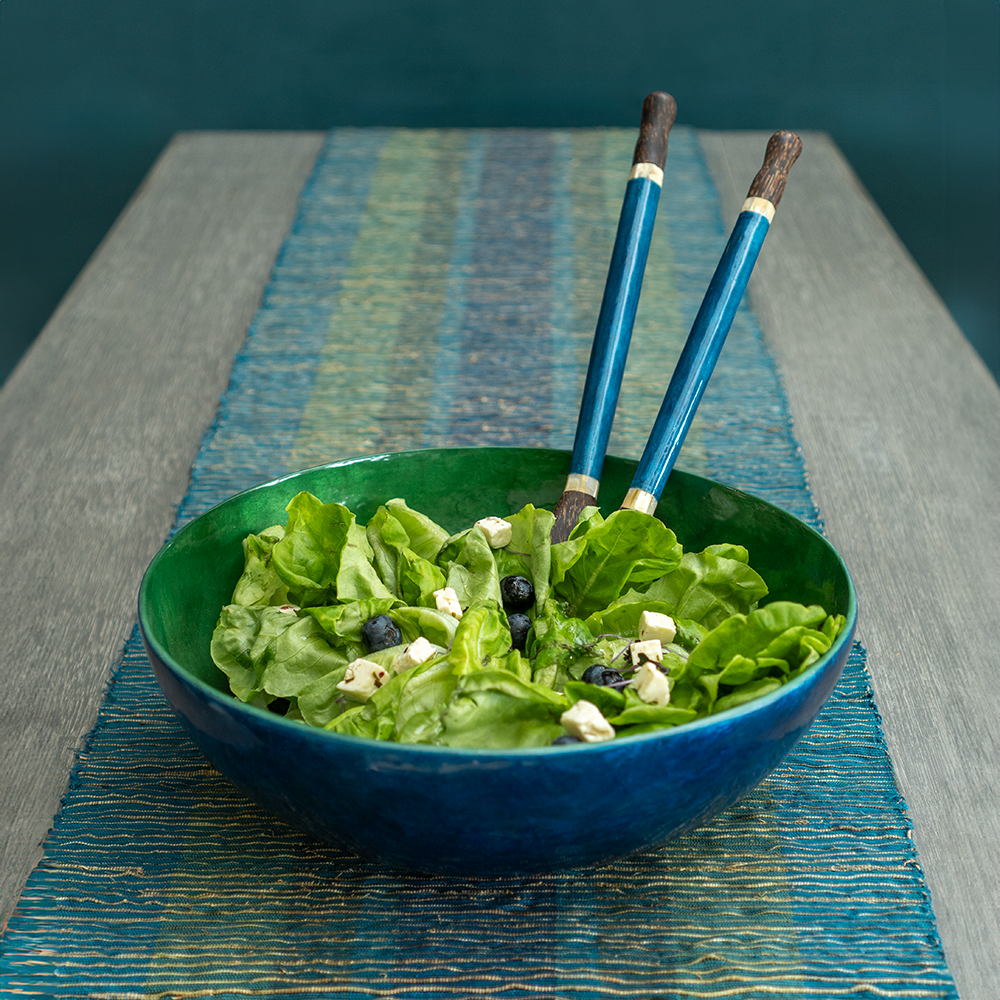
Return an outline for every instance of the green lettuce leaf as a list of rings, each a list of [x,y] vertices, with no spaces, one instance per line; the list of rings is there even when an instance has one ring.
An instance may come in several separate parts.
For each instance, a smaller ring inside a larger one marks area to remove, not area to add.
[[[311,616],[297,619],[289,628],[280,632],[268,646],[262,658],[261,686],[267,694],[277,697],[297,697],[303,689],[317,679],[336,673],[341,680],[348,664],[354,657],[351,652],[331,646],[322,627]]]
[[[356,524],[354,514],[341,504],[324,504],[313,495],[303,491],[288,504],[289,521],[285,536],[273,546],[272,559],[275,570],[287,587],[292,602],[304,606],[321,606],[346,601],[394,597],[379,577],[373,563],[374,554],[363,529]]]
[[[661,601],[651,600],[647,594],[634,590],[629,590],[606,608],[591,615],[586,621],[588,628],[595,634],[613,634],[631,639],[638,638],[639,621],[644,610],[671,616],[677,629],[675,642],[685,649],[692,650],[707,634],[709,630],[696,621],[677,616],[673,605]]]
[[[378,739],[378,724],[372,717],[364,715],[365,705],[355,705],[343,711],[335,711],[329,712],[325,710],[323,697],[317,694],[315,710],[307,721],[311,724],[334,732],[371,739]],[[328,703],[339,709],[335,698],[331,697]],[[326,722],[320,721],[325,718]]]
[[[556,517],[552,512],[528,504],[518,512],[505,518],[512,525],[512,538],[506,549],[496,553],[500,578],[507,575],[526,575],[532,582],[535,592],[535,606],[540,609],[549,597],[549,581],[551,565],[551,533]],[[503,551],[517,555],[520,565],[515,568],[508,562],[500,569],[500,558]]]
[[[398,570],[399,588],[400,597],[409,605],[414,606],[436,607],[434,592],[443,588],[447,585],[445,573],[431,562],[419,556],[407,547],[400,554]]]
[[[482,670],[462,676],[442,717],[441,743],[448,746],[505,749],[550,745],[563,731],[558,718],[569,706],[569,700],[546,687],[522,680],[506,670]]]
[[[243,542],[245,568],[234,589],[231,604],[245,606],[268,605],[282,605],[288,603],[287,589],[272,565],[272,552],[275,544],[284,537],[285,529],[280,525],[275,525],[256,535],[250,534]]]
[[[362,627],[369,618],[382,614],[390,614],[395,621],[397,609],[401,610],[399,601],[394,598],[371,598],[364,600],[322,607],[305,608],[302,613],[315,619],[326,633],[332,645],[342,648],[353,658],[366,656],[366,649],[362,637]]]
[[[650,731],[655,728],[667,728],[691,721],[697,716],[696,710],[675,705],[672,701],[666,705],[653,705],[643,702],[633,688],[625,688],[625,707],[617,714],[607,719],[615,728],[642,725],[648,727],[645,731]]]
[[[533,665],[533,682],[561,691],[568,680],[579,678],[588,666],[597,663],[607,664],[609,660],[604,652],[596,643],[593,635],[582,620],[565,615],[557,601],[549,599],[545,604],[540,615],[536,616],[529,637],[527,651]]]
[[[505,656],[497,657],[490,662],[495,669],[507,670],[523,681],[528,682],[532,681],[532,669],[530,661],[516,649],[511,649]]]
[[[344,668],[316,679],[300,691],[297,701],[298,707],[303,719],[307,724],[318,727],[326,727],[336,718],[358,706],[348,706],[346,697],[336,686],[343,680],[346,672],[346,663]]]
[[[289,523],[284,536],[274,547],[272,558],[275,569],[289,590],[295,603],[303,605],[319,605],[336,602],[336,586],[341,554],[347,543],[348,529],[354,521],[354,515],[340,504],[324,504],[317,498],[305,491],[295,496],[288,504]]]
[[[490,602],[502,606],[502,599],[497,568],[493,553],[483,532],[477,529],[465,533],[452,559],[447,564],[447,586],[453,588],[463,609],[479,603]]]
[[[610,687],[591,684],[580,681],[568,681],[565,685],[564,693],[571,704],[581,700],[588,701],[596,706],[606,718],[616,715],[624,709],[626,704],[626,696],[624,691]]]
[[[347,543],[341,553],[340,565],[336,581],[336,594],[339,601],[356,601],[371,598],[390,598],[395,596],[380,580],[372,562],[373,553],[363,528],[353,523],[349,526]]]
[[[510,635],[505,616],[495,606],[487,604],[470,608],[456,626],[451,649],[402,674],[394,676],[367,701],[363,711],[355,713],[342,723],[327,724],[336,731],[355,732],[359,726],[390,734],[389,738],[402,742],[438,743],[442,740],[444,714],[458,685],[465,676],[482,673],[489,665],[491,674],[501,673],[513,683],[523,682],[523,675],[531,668],[517,652],[510,649]],[[302,711],[310,711],[308,700]]]
[[[391,613],[391,617],[398,623],[403,639],[403,645],[407,645],[421,635],[434,645],[447,649],[451,646],[459,621],[449,614],[433,608],[408,606],[396,608]]]
[[[233,695],[245,702],[252,701],[263,693],[262,676],[266,662],[267,651],[274,639],[297,622],[296,616],[279,611],[276,607],[264,606],[245,607],[240,605],[227,605],[222,610],[210,643],[210,653],[215,664],[228,678]]]
[[[392,647],[364,654],[364,658],[384,667],[389,672],[389,679],[366,701],[360,702],[338,690],[336,686],[344,677],[347,667],[336,675],[332,674],[315,681],[299,694],[298,705],[305,720],[311,724],[339,731],[349,731],[353,725],[370,726],[378,735],[372,738],[391,739],[396,705],[406,675],[392,675],[391,664],[400,651],[400,647]],[[341,716],[348,716],[353,722],[346,720],[338,725]]]
[[[629,587],[651,582],[675,569],[681,563],[682,549],[673,532],[656,518],[634,510],[618,510],[603,521],[592,519],[584,532],[552,547],[552,581],[555,595],[567,602],[569,616],[584,618],[607,606]]]
[[[700,553],[685,553],[678,567],[646,588],[647,599],[660,601],[673,607],[675,616],[696,621],[711,629],[733,614],[745,614],[753,610],[769,590],[763,580],[747,563],[748,553],[744,547],[732,545],[712,545]]]
[[[783,683],[781,679],[774,677],[764,677],[741,685],[728,694],[718,698],[713,707],[714,714],[751,702],[781,687]]]
[[[442,731],[441,716],[451,697],[458,679],[450,659],[445,655],[425,662],[403,676],[398,696],[394,706],[394,738],[400,742],[438,744]]]
[[[333,672],[343,673],[352,656],[352,651],[334,648],[327,640],[327,635],[314,619],[287,614],[271,606],[246,607],[231,605],[224,608],[212,637],[211,654],[215,663],[229,677],[231,690],[240,699],[248,702],[260,698],[265,705],[274,697],[294,698],[312,682]]]
[[[457,675],[462,675],[483,668],[496,658],[505,658],[511,647],[511,636],[505,615],[494,603],[485,603],[468,609],[458,623],[448,657]]]
[[[449,534],[427,516],[408,507],[404,500],[395,498],[387,501],[385,506],[397,521],[401,524],[409,539],[408,545],[419,557],[435,562],[441,549]]]
[[[366,525],[366,538],[373,552],[373,562],[382,582],[407,605],[435,607],[433,592],[446,586],[445,573],[433,563],[411,549],[409,536],[400,522],[383,505]]]
[[[771,677],[783,682],[809,666],[830,648],[831,640],[819,629],[828,616],[820,606],[806,606],[781,600],[742,615],[734,615],[713,629],[691,654],[678,679],[693,680],[714,701],[718,696],[732,693],[725,689]]]
[[[366,525],[366,536],[373,553],[373,564],[388,590],[400,597],[398,574],[399,553],[409,546],[409,537],[399,520],[392,515],[386,507],[381,506]]]

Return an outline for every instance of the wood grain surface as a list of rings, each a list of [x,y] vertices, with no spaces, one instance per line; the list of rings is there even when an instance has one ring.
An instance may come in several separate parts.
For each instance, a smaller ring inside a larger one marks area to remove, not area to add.
[[[781,200],[791,167],[802,152],[802,143],[799,136],[787,130],[782,130],[773,134],[767,143],[764,162],[751,184],[746,198],[761,198],[771,202],[776,207]]]
[[[1000,994],[1000,725],[1000,686],[997,681],[1000,622],[1000,389],[828,137],[803,132],[803,148],[749,287],[751,303],[782,371],[809,477],[830,538],[846,560],[859,592],[859,639],[868,649],[873,688],[901,791],[907,800],[946,955],[963,1000],[995,1000]],[[729,219],[736,217],[744,196],[746,178],[756,170],[767,134],[701,133],[701,142]]]
[[[653,163],[662,170],[667,157],[669,133],[675,121],[677,110],[676,103],[671,95],[659,91],[648,94],[643,103],[639,137],[633,153],[633,164],[646,163]]]
[[[102,694],[136,618],[135,602],[141,574],[168,533],[201,439],[212,420],[232,364],[295,209],[296,199],[322,141],[321,134],[202,133],[178,136],[170,145],[0,394],[0,567],[9,602],[0,654],[0,922],[3,928],[66,788],[74,753],[94,723]]]
[[[1000,957],[1000,820],[997,809],[1000,699],[994,675],[1000,641],[1000,503],[1000,390],[831,142],[823,135],[802,133],[804,146],[750,285],[751,301],[783,373],[810,478],[832,541],[844,555],[858,584],[862,634],[900,786],[907,800],[948,959],[964,1000],[996,1000]],[[0,566],[13,602],[0,658],[0,927],[12,908],[63,793],[74,752],[94,721],[103,690],[135,618],[134,603],[141,573],[167,533],[195,456],[323,136],[310,133],[204,133],[178,135],[0,395]],[[768,133],[700,133],[730,225],[761,162]]]

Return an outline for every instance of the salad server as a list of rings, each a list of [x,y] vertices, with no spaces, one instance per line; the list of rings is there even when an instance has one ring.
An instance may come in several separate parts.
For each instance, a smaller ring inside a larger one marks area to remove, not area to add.
[[[556,520],[552,532],[552,542],[565,541],[584,507],[595,502],[632,332],[661,189],[669,135],[676,116],[676,102],[665,92],[652,92],[644,101],[639,135],[626,188],[587,373],[569,473],[564,492],[555,509]]]
[[[657,417],[622,507],[653,514],[723,346],[786,184],[788,172],[802,150],[801,140],[794,132],[782,130],[773,134],[768,143],[762,167],[751,184],[748,194],[706,293],[673,374]]]

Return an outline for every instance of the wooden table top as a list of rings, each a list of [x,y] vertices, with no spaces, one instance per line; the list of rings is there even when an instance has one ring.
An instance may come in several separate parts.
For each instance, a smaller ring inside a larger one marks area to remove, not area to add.
[[[874,691],[901,791],[906,799],[949,966],[963,998],[994,1000],[1000,989],[1000,781],[1000,700],[994,670],[1000,645],[1000,389],[828,137],[805,134],[805,149],[750,287],[751,304],[782,372],[811,484],[829,536],[852,569],[862,610],[859,639],[869,650]],[[169,531],[203,433],[209,424],[322,138],[322,133],[182,133],[175,138],[0,394],[0,568],[12,604],[0,657],[5,693],[0,730],[0,928],[13,908],[66,787],[74,753],[92,726],[110,673],[136,618],[135,600],[141,573]],[[735,217],[745,194],[742,180],[756,172],[765,133],[701,132],[699,137],[728,217]]]

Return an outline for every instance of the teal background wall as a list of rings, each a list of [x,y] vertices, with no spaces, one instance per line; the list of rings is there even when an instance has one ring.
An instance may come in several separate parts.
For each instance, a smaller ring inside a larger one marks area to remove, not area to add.
[[[842,0],[824,5],[796,0],[659,0],[499,0],[354,0],[0,0],[0,379],[7,377],[174,131],[185,129],[325,129],[332,125],[479,126],[634,125],[642,97],[652,89],[668,89],[678,100],[680,122],[706,128],[819,129],[829,131],[995,375],[1000,374],[1000,14],[996,0]]]

